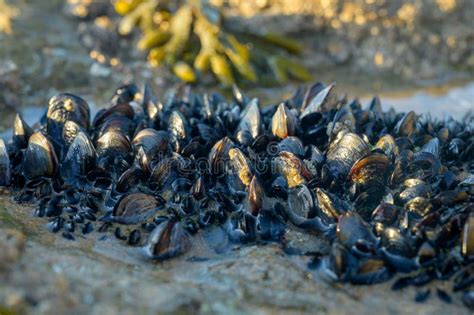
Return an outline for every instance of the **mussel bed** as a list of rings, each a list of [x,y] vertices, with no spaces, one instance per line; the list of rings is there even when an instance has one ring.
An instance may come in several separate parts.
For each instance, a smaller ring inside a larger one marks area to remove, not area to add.
[[[463,302],[469,307],[473,306],[474,259],[474,114],[468,113],[462,121],[434,119],[411,112],[384,111],[377,96],[364,109],[359,101],[340,97],[334,91],[335,85],[315,84],[298,90],[289,98],[276,105],[262,106],[257,98],[250,99],[234,85],[232,101],[216,93],[197,94],[187,87],[169,92],[162,101],[156,98],[147,84],[141,89],[132,84],[119,87],[108,104],[93,117],[86,101],[76,95],[65,93],[52,98],[45,114],[37,124],[29,127],[19,114],[15,119],[11,142],[0,141],[0,186],[8,186],[17,202],[35,204],[34,215],[48,218],[47,229],[69,240],[95,232],[110,233],[130,246],[137,247],[144,257],[159,261],[183,254],[193,245],[192,238],[200,229],[221,228],[230,242],[240,244],[282,242],[286,231],[293,230],[327,239],[331,246],[328,255],[314,257],[313,263],[327,280],[364,284],[386,281],[398,273],[405,273],[393,284],[395,290],[411,285],[420,286],[437,279],[453,279],[453,291],[464,291]],[[416,299],[425,300],[430,294],[422,291]],[[446,301],[451,298],[443,291],[437,295]]]

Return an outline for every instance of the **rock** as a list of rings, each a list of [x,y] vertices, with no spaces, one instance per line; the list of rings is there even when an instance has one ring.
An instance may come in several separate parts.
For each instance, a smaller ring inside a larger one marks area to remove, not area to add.
[[[25,235],[19,231],[14,229],[0,229],[0,270],[8,268],[12,264],[18,261],[21,257],[23,253],[25,245],[26,239]]]

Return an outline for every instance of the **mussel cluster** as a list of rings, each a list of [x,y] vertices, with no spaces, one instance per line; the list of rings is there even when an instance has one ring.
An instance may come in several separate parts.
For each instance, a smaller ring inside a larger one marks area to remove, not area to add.
[[[292,230],[319,235],[331,241],[331,250],[318,261],[324,274],[332,279],[361,284],[377,283],[388,279],[397,272],[410,273],[395,283],[395,288],[424,284],[434,279],[446,279],[454,276],[454,290],[466,291],[466,304],[472,303],[473,295],[469,289],[474,281],[474,116],[469,114],[461,121],[449,119],[441,121],[410,113],[383,112],[378,98],[374,98],[365,110],[357,99],[350,101],[334,94],[334,86],[318,83],[306,88],[300,88],[290,98],[275,106],[261,106],[258,99],[249,99],[234,85],[232,102],[217,94],[194,94],[187,88],[168,93],[163,102],[158,101],[147,86],[141,89],[134,85],[123,86],[115,92],[108,107],[99,111],[92,120],[88,104],[80,97],[70,94],[61,94],[51,98],[46,114],[33,129],[18,115],[15,120],[12,140],[7,144],[0,140],[0,185],[11,187],[18,202],[35,202],[35,215],[49,217],[48,229],[70,239],[97,229],[101,233],[112,229],[116,237],[142,249],[147,258],[162,260],[181,254],[192,246],[192,235],[208,227],[220,228],[232,243],[279,242],[287,230]]]

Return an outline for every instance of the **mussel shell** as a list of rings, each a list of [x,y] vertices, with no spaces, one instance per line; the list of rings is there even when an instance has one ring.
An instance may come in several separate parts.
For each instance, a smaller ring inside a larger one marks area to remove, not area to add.
[[[408,201],[404,206],[408,211],[412,211],[417,213],[423,216],[427,215],[432,209],[433,207],[429,199],[422,197],[418,196]]]
[[[10,159],[4,142],[3,139],[0,139],[0,186],[10,186],[12,177],[11,170]]]
[[[385,247],[386,250],[393,254],[402,256],[407,257],[413,257],[415,254],[413,245],[408,238],[404,237],[400,231],[396,228],[392,227],[388,227],[383,231],[381,238],[381,245]]]
[[[153,159],[158,161],[165,157],[171,150],[171,136],[169,132],[163,131],[159,131],[152,129],[148,128],[142,130],[136,134],[132,142],[136,156],[142,154],[146,155],[146,160],[142,159],[140,160],[142,168],[145,170],[149,170],[149,165],[143,162],[147,161],[151,161]]]
[[[380,149],[384,152],[386,156],[392,159],[394,159],[399,153],[399,149],[395,140],[391,135],[388,134],[383,136],[377,141],[375,147]]]
[[[225,172],[226,168],[226,163],[228,159],[229,150],[234,146],[233,142],[228,137],[224,137],[224,138],[218,141],[212,148],[209,154],[209,161],[210,173],[216,175],[221,175]]]
[[[440,140],[437,138],[433,138],[425,144],[422,148],[421,151],[431,153],[434,157],[439,158],[440,156]]]
[[[272,118],[272,123],[271,127],[273,135],[281,139],[284,139],[289,136],[295,136],[297,129],[297,120],[294,114],[288,109],[284,103],[281,103],[278,107],[275,113]]]
[[[28,179],[32,179],[45,176],[46,177],[51,177],[56,174],[58,166],[58,160],[53,147],[49,140],[40,132],[36,132],[29,138],[28,146],[23,155],[22,167],[23,175]]]
[[[299,138],[291,136],[288,136],[288,137],[279,142],[278,145],[279,152],[285,151],[290,152],[294,154],[299,157],[303,157],[305,153],[304,148],[304,146],[302,142]]]
[[[409,186],[405,189],[397,196],[397,200],[399,204],[404,205],[411,200],[416,197],[422,197],[426,198],[430,196],[431,194],[431,189],[427,184],[419,182],[418,184]]]
[[[312,213],[314,212],[315,205],[314,198],[311,192],[306,185],[302,184],[289,189],[288,194],[288,206],[289,210],[299,217],[304,218],[310,218]]]
[[[231,173],[236,175],[240,180],[241,184],[245,186],[249,186],[253,176],[253,171],[251,165],[246,157],[240,149],[236,148],[232,148],[228,151],[230,170]]]
[[[136,96],[140,94],[140,89],[134,84],[127,84],[118,88],[115,92],[110,101],[110,104],[115,105],[115,104],[126,103],[133,101],[136,97]]]
[[[115,187],[115,191],[119,193],[124,193],[132,191],[137,188],[140,181],[145,180],[145,175],[143,171],[139,168],[134,167],[127,170],[121,174],[116,183]]]
[[[397,123],[394,130],[396,134],[402,137],[408,137],[412,136],[415,132],[416,131],[416,127],[417,117],[414,111],[409,111],[411,112],[406,113]]]
[[[154,216],[161,209],[163,209],[164,204],[164,200],[158,198],[158,199],[153,196],[142,193],[131,193],[122,196],[115,205],[113,211],[101,218],[101,221],[108,222],[116,222],[122,224],[133,224],[142,223]]]
[[[251,136],[255,139],[260,135],[262,122],[258,100],[254,97],[247,105],[243,112],[242,112],[239,124],[237,128],[237,132],[245,130],[249,132]]]
[[[335,85],[336,84],[330,84],[330,85],[319,91],[311,100],[305,108],[304,105],[301,109],[301,113],[299,117],[302,122],[314,113],[321,110],[321,109],[329,99],[330,94]]]
[[[130,139],[135,134],[136,126],[135,122],[131,119],[125,116],[117,115],[112,115],[106,119],[100,126],[96,128],[96,139],[100,137],[104,134],[112,131],[117,132],[122,134]]]
[[[168,119],[167,123],[169,132],[178,140],[180,141],[186,139],[188,135],[188,129],[189,129],[187,120],[186,119],[181,112],[177,111],[172,111]]]
[[[336,196],[327,192],[320,188],[316,188],[315,195],[316,193],[316,198],[318,207],[324,216],[332,222],[336,222],[341,214],[348,212],[350,210],[350,206],[345,202]]]
[[[110,120],[116,119],[118,117],[127,118],[130,120],[134,120],[134,111],[130,104],[126,103],[119,103],[109,108],[98,111],[94,118],[92,125],[96,128],[101,127],[105,124]]]
[[[359,245],[363,245],[364,247],[363,251],[368,250],[372,250],[376,243],[376,239],[369,226],[362,218],[359,214],[352,212],[348,212],[340,216],[337,226],[336,233],[338,241],[347,248],[351,249],[355,248],[359,250]]]
[[[96,147],[97,155],[98,159],[106,163],[105,167],[112,166],[115,164],[115,161],[127,160],[127,156],[131,153],[132,150],[131,145],[127,138],[121,134],[115,131],[110,131],[103,134],[96,142]]]
[[[354,133],[346,133],[339,139],[332,142],[327,153],[327,163],[331,172],[335,177],[340,176],[346,177],[354,163],[361,158],[369,153],[369,148],[363,139]]]
[[[173,218],[172,219],[166,220],[161,223],[153,230],[149,236],[145,246],[143,247],[143,251],[146,257],[152,259],[161,261],[167,259],[177,256],[185,252],[190,247],[189,234],[184,228],[182,223]]]
[[[461,253],[465,258],[470,259],[474,258],[474,213],[471,213],[465,223],[462,235]]]
[[[84,132],[80,132],[76,137],[73,142],[70,146],[64,159],[61,164],[61,168],[60,168],[62,179],[72,179],[86,175],[90,171],[94,169],[96,164],[96,154],[95,149],[91,141],[88,136]]]
[[[375,184],[385,185],[387,181],[390,170],[390,162],[387,156],[383,154],[377,153],[373,153],[356,161],[352,167],[349,172],[348,178],[354,183],[365,186]]]
[[[64,144],[64,154],[66,154],[69,147],[73,142],[76,137],[79,133],[80,132],[86,132],[85,129],[75,122],[73,121],[67,121],[64,123],[62,136]]]
[[[170,190],[172,189],[171,185],[177,178],[191,174],[187,168],[189,164],[183,157],[176,153],[173,154],[173,155],[160,161],[153,169],[150,176],[149,181],[150,186],[154,189],[165,189]]]
[[[20,114],[16,114],[13,127],[13,133],[12,137],[13,143],[17,149],[23,149],[27,147],[29,138],[33,133],[33,131],[29,125],[25,122]]]
[[[90,111],[88,103],[78,96],[68,93],[64,93],[55,96],[50,99],[47,114],[47,126],[48,134],[58,141],[61,139],[63,126],[66,121],[73,121],[87,130],[90,125]]]
[[[383,202],[372,212],[372,219],[374,222],[378,222],[382,223],[386,225],[392,225],[397,219],[400,212],[400,208],[392,204],[384,202]]]
[[[250,212],[253,216],[257,216],[263,204],[263,189],[258,180],[256,176],[253,176],[249,185],[248,193],[248,197],[250,208]]]
[[[282,151],[273,161],[273,166],[275,171],[283,176],[287,182],[289,189],[305,183],[311,178],[311,174],[301,159],[300,160],[297,156],[290,152]]]

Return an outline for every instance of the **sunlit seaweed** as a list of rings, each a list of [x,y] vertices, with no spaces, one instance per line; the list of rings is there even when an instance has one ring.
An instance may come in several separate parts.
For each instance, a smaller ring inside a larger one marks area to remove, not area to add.
[[[289,59],[288,54],[282,52],[283,49],[290,54],[299,54],[303,48],[298,42],[277,34],[269,33],[261,35],[243,33],[233,34],[225,29],[223,22],[223,17],[217,8],[204,1],[186,1],[176,7],[169,2],[156,0],[116,0],[114,4],[116,12],[123,16],[118,27],[119,33],[124,36],[129,35],[138,27],[141,33],[141,37],[137,44],[139,49],[147,51],[149,64],[154,67],[165,65],[171,67],[175,75],[185,82],[195,82],[198,77],[210,72],[225,86],[230,86],[238,80],[264,84],[283,83],[288,81],[290,77],[297,80],[306,81],[311,79],[310,73],[296,61]]]

